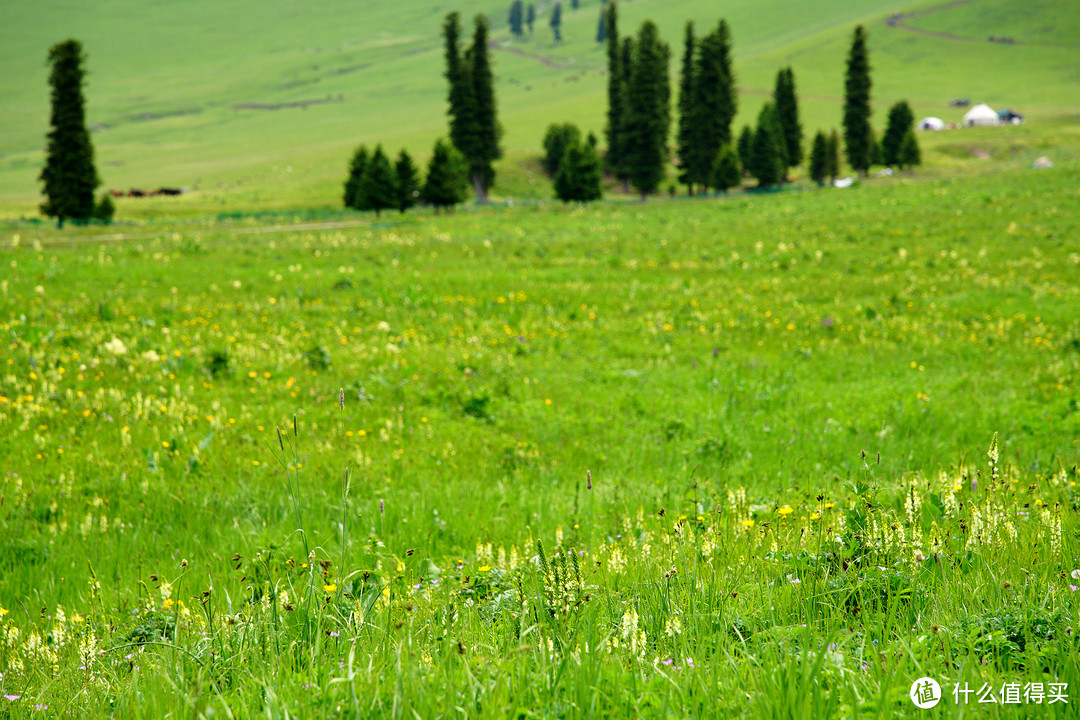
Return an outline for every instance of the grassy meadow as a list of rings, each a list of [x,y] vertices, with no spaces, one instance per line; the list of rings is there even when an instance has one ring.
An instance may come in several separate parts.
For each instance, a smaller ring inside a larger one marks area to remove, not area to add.
[[[576,13],[564,2],[563,44],[554,44],[544,2],[531,39],[513,40],[506,25],[509,0],[463,0],[447,6],[416,0],[391,3],[323,2],[316,10],[300,2],[165,2],[44,0],[32,3],[9,3],[0,30],[0,66],[8,79],[0,89],[0,218],[36,216],[48,118],[47,48],[68,36],[82,40],[88,56],[87,103],[103,188],[176,186],[195,190],[167,205],[170,211],[225,212],[236,209],[338,208],[349,155],[358,144],[384,142],[392,153],[403,147],[425,160],[436,137],[447,134],[440,26],[446,13],[456,8],[469,26],[476,12],[492,17],[497,98],[506,154],[494,192],[501,198],[550,198],[552,193],[535,160],[547,125],[570,120],[601,135],[604,124],[606,65],[603,49],[595,40],[599,1],[584,0]],[[726,17],[734,35],[734,67],[740,88],[738,127],[754,121],[782,66],[793,66],[807,135],[840,125],[844,60],[855,24],[867,26],[874,74],[874,122],[881,133],[889,105],[906,98],[917,113],[959,122],[964,110],[947,106],[957,96],[1019,110],[1042,132],[1064,124],[1075,127],[1080,98],[1075,59],[1080,37],[1080,6],[1072,0],[981,0],[938,8],[939,2],[845,1],[635,0],[621,3],[621,34],[635,33],[644,19],[655,19],[672,50],[671,73],[678,73],[684,21],[694,19],[700,33]],[[928,164],[952,160],[946,149],[969,139],[944,132],[923,138]],[[119,219],[157,216],[160,208],[135,200],[119,202]],[[899,10],[910,16],[901,27],[888,27],[884,21]],[[985,42],[988,35],[1015,37],[1016,45]]]
[[[256,3],[43,0],[6,6],[0,36],[0,198],[0,719],[68,717],[628,718],[1075,717],[1080,691],[1080,99],[1076,75],[1080,8],[1073,0],[914,2],[636,0],[619,3],[623,35],[654,18],[679,65],[684,20],[732,25],[742,126],[755,118],[780,66],[794,66],[805,133],[840,125],[843,61],[854,25],[868,26],[878,130],[891,103],[906,98],[921,115],[959,121],[958,96],[1024,112],[1025,125],[918,134],[925,166],[886,177],[875,172],[846,190],[816,188],[798,175],[779,192],[631,200],[616,192],[586,208],[557,204],[537,161],[546,125],[567,120],[602,131],[606,59],[594,40],[600,2],[564,3],[563,44],[553,44],[544,2],[532,37],[514,41],[505,26],[508,1]],[[374,217],[339,207],[348,155],[360,142],[408,148],[421,162],[446,127],[440,24],[449,10],[492,15],[497,96],[506,152],[492,205]],[[116,224],[58,228],[36,216],[48,110],[46,50],[72,36],[88,50],[88,114],[104,188],[191,186],[180,198],[119,199]],[[920,712],[908,694],[922,676],[941,683],[941,704]]]
[[[963,181],[896,178],[852,189],[562,208],[496,207],[444,216],[389,216],[361,227],[299,229],[286,224],[254,237],[233,222],[147,226],[144,236],[119,243],[30,228],[5,236],[0,291],[0,459],[0,713],[5,717],[702,717],[890,717],[916,711],[906,695],[915,677],[935,677],[947,696],[934,714],[1011,715],[1012,707],[955,704],[953,684],[1066,683],[1074,698],[1025,712],[1069,718],[1080,681],[1077,464],[1080,460],[1080,303],[1076,164],[1043,171],[1016,169]]]

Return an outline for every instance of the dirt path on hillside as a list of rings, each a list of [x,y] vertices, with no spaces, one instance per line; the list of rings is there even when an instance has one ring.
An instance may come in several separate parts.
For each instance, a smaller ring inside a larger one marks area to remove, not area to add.
[[[512,54],[539,62],[547,67],[557,69],[577,69],[576,65],[569,63],[557,61],[551,58],[539,54],[526,52],[520,48],[504,46],[500,45],[496,40],[489,40],[488,47],[492,50]]]
[[[993,39],[958,35],[954,34],[929,30],[911,26],[909,21],[975,2],[977,0],[953,0],[955,1],[907,13],[898,13],[885,19],[884,24],[889,27],[924,36],[959,42],[992,42],[1011,45],[1017,45],[1022,44],[1033,47],[1040,47],[1074,49],[1080,49],[1080,45],[1064,43],[1034,43],[1017,40],[1010,36],[1006,42],[1004,38]]]

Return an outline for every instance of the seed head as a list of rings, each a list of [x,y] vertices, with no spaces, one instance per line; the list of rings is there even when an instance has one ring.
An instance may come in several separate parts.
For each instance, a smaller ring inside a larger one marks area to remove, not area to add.
[[[343,410],[344,408],[344,401],[345,397],[343,388],[339,388],[338,399],[339,408]]]
[[[591,470],[587,470],[587,489],[590,490],[592,489],[592,479]]]

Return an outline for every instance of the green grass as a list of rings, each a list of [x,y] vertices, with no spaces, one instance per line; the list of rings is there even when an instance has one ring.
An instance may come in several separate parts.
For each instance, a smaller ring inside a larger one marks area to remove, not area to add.
[[[49,45],[71,35],[83,41],[89,56],[88,121],[103,128],[93,135],[105,188],[184,186],[199,188],[192,202],[207,210],[336,207],[349,153],[359,142],[383,142],[394,151],[403,146],[423,159],[437,136],[445,134],[445,88],[441,73],[440,22],[450,7],[412,0],[392,4],[322,3],[316,11],[294,3],[215,2],[153,3],[116,0],[92,3],[51,1],[7,7],[0,33],[0,66],[8,79],[0,90],[0,213],[9,218],[36,214],[48,110],[45,57]],[[869,27],[877,124],[883,123],[888,104],[908,99],[918,113],[958,120],[962,112],[946,106],[956,96],[1019,109],[1036,126],[1074,124],[1080,101],[1070,37],[1080,36],[1080,15],[1074,2],[972,2],[910,20],[913,27],[972,35],[1013,34],[1021,43],[1013,46],[938,38],[884,26],[893,11],[924,7],[927,3],[841,2],[794,3],[787,0],[752,4],[698,0],[641,0],[622,7],[622,32],[633,32],[645,18],[655,19],[674,52],[672,72],[677,71],[683,21],[693,18],[702,29],[726,16],[734,33],[735,67],[741,90],[740,124],[752,121],[772,87],[777,68],[794,66],[807,133],[839,125],[843,62],[853,25],[861,22]],[[527,173],[547,124],[570,119],[600,134],[604,121],[604,56],[594,40],[598,9],[594,1],[565,17],[563,45],[555,46],[542,14],[532,40],[510,42],[503,2],[471,0],[453,5],[467,19],[479,11],[492,15],[497,43],[524,52],[496,51],[497,94],[507,156],[499,172],[508,181],[495,189],[501,197],[549,197],[549,183]],[[243,103],[280,104],[329,99],[333,102],[275,110],[233,109]],[[121,216],[144,216],[158,212],[135,203],[121,205]]]
[[[269,218],[145,224],[140,239],[98,243],[27,224],[5,234],[0,295],[0,608],[0,689],[2,714],[129,717],[191,716],[554,717],[892,717],[913,711],[906,694],[914,678],[929,674],[946,688],[945,713],[953,716],[952,683],[1061,682],[1080,688],[1077,521],[1080,414],[1080,306],[1076,163],[1038,172],[1000,158],[995,174],[917,181],[907,176],[836,190],[559,208],[485,208],[449,216],[411,215],[353,228],[295,230],[252,236],[239,233]],[[1068,717],[1072,709],[1039,707],[1039,716]],[[986,457],[995,436],[1000,462]]]

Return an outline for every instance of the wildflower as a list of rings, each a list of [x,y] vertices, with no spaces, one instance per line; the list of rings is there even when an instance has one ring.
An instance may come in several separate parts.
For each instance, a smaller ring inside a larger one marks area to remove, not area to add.
[[[744,527],[748,529],[754,527],[756,521],[752,519],[745,519],[740,521],[740,524]]]
[[[125,355],[128,351],[127,346],[118,338],[114,337],[102,346],[104,350],[115,356]]]
[[[786,516],[794,513],[793,508],[787,505],[779,508],[777,512],[782,516]]]
[[[487,565],[483,565],[478,568],[478,572],[489,572],[491,569],[491,567]]]
[[[328,593],[332,593],[336,592],[337,588],[336,582],[335,583],[327,584],[323,586],[324,591]]]

